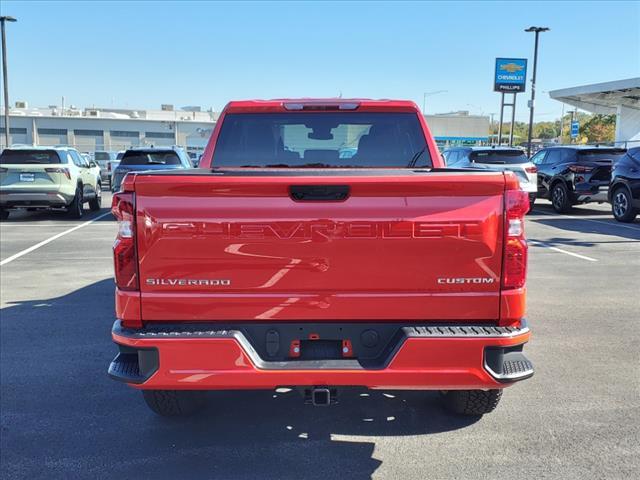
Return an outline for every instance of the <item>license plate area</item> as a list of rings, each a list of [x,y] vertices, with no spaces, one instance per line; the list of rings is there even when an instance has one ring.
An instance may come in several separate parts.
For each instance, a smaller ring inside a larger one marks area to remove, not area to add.
[[[34,182],[35,180],[35,174],[33,173],[20,173],[20,175],[19,177],[21,182]]]
[[[339,340],[320,340],[322,339],[310,340],[302,340],[299,342],[300,350],[300,354],[297,358],[301,360],[321,360],[344,359],[342,348],[343,341]]]

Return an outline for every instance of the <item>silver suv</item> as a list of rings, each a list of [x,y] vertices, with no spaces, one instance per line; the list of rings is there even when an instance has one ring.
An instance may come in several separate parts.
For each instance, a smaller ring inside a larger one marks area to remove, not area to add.
[[[94,211],[101,209],[101,178],[99,170],[74,149],[65,147],[13,147],[4,149],[0,155],[0,218],[5,219],[9,216],[9,210],[17,208],[65,208],[73,218],[82,218],[84,202],[88,202],[90,209]]]

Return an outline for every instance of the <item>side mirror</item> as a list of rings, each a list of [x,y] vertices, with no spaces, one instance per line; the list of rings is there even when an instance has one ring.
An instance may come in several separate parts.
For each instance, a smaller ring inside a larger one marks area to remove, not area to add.
[[[89,164],[90,167],[96,167],[97,165],[94,161],[90,161]]]

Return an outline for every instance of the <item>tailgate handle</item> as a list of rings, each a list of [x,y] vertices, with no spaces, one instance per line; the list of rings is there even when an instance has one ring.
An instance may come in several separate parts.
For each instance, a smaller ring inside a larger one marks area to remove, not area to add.
[[[290,195],[293,200],[298,201],[341,201],[345,200],[349,197],[350,189],[349,185],[290,185]]]

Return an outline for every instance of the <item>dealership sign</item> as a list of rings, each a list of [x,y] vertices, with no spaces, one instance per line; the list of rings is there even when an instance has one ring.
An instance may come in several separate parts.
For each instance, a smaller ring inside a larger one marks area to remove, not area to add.
[[[517,93],[525,91],[526,83],[527,59],[500,58],[496,58],[494,82],[494,91],[506,93]]]

